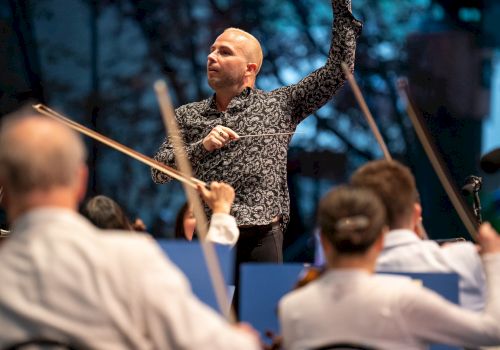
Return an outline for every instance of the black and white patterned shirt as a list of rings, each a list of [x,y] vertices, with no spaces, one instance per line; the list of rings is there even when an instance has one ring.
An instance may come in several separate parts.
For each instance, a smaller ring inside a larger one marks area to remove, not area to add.
[[[222,125],[230,128],[240,135],[288,132],[293,132],[301,121],[324,105],[343,84],[345,80],[341,65],[342,60],[353,70],[356,41],[363,25],[353,17],[350,11],[350,0],[332,0],[334,14],[332,43],[326,64],[303,79],[299,83],[267,92],[261,90],[246,88],[240,95],[233,98],[226,111],[221,112],[217,110],[214,96],[205,100],[184,105],[176,109],[176,115],[193,169],[194,176],[208,183],[212,181],[222,181],[234,186],[236,197],[231,213],[236,219],[238,225],[264,225],[269,223],[280,214],[285,224],[289,221],[289,197],[287,183],[287,153],[291,136],[269,136],[246,138],[231,142],[222,148],[211,152],[206,151],[201,143],[203,139],[216,125]],[[163,143],[154,158],[170,166],[175,166],[175,159],[172,146],[168,139]],[[165,183],[171,179],[166,175],[152,168],[152,178],[157,183]]]

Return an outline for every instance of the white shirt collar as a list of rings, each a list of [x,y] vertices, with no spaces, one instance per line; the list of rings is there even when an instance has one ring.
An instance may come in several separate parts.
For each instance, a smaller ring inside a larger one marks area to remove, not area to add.
[[[368,277],[372,274],[365,269],[355,268],[336,268],[334,269],[328,269],[325,273],[324,280],[328,281],[339,278],[343,280],[350,279],[355,279]]]
[[[421,240],[416,234],[416,233],[408,229],[395,229],[397,230],[392,230],[387,233],[384,238],[384,249],[402,245],[413,244]]]

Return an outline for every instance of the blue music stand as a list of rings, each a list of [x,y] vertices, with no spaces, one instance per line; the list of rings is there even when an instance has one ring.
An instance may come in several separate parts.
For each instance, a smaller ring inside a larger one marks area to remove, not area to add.
[[[400,275],[409,277],[415,280],[420,280],[426,288],[430,289],[439,294],[446,299],[451,302],[455,304],[459,304],[459,278],[458,274],[454,273],[424,273],[402,272],[391,272],[377,271],[378,274],[385,274]]]
[[[263,335],[267,331],[271,331],[276,334],[279,333],[279,325],[277,315],[277,305],[282,296],[292,290],[298,279],[300,272],[304,269],[304,265],[299,263],[295,264],[283,264],[245,263],[240,266],[240,288],[239,316],[241,321],[250,323],[253,327]]]
[[[423,285],[427,288],[432,290],[440,295],[452,303],[459,304],[459,276],[455,273],[416,273],[410,272],[406,273],[400,272],[385,272],[377,271],[377,273],[400,275],[407,276],[413,279],[422,281]],[[448,345],[436,344],[430,345],[430,350],[458,350],[463,348]]]
[[[216,311],[220,312],[201,247],[200,243],[196,241],[190,242],[178,240],[157,239],[158,244],[172,262],[187,276],[194,294],[203,302],[211,307]],[[234,291],[234,252],[230,247],[222,245],[214,244],[215,248],[226,284],[228,284],[228,293],[231,301]]]

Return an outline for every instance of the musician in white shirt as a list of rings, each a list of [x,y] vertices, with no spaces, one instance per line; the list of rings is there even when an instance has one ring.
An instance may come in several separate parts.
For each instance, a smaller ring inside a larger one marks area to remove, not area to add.
[[[356,170],[350,180],[351,184],[368,188],[375,192],[382,200],[387,211],[389,230],[384,241],[384,247],[377,261],[377,271],[392,272],[453,272],[459,275],[459,294],[461,306],[471,310],[479,311],[484,308],[485,300],[485,278],[481,260],[475,245],[470,242],[459,242],[442,246],[431,240],[422,240],[419,234],[418,225],[421,219],[422,209],[418,199],[418,194],[414,177],[409,168],[396,161],[377,160],[368,163]]]
[[[5,190],[4,201],[8,218],[11,224],[11,236],[2,241],[0,247],[0,348],[34,338],[45,338],[71,344],[76,348],[95,349],[259,349],[257,337],[245,326],[232,326],[192,294],[188,281],[176,267],[167,259],[148,234],[131,234],[120,231],[104,234],[75,211],[85,192],[87,175],[83,142],[61,124],[46,118],[31,115],[23,118],[4,118],[0,130],[0,184]],[[203,189],[202,196],[214,210],[228,213],[235,192],[229,185],[213,184],[210,191]]]
[[[320,278],[284,296],[279,305],[279,317],[286,350],[309,349],[333,344],[344,343],[362,345],[380,349],[423,349],[430,343],[442,343],[461,346],[500,345],[500,238],[488,223],[480,228],[479,236],[488,285],[488,298],[483,314],[463,309],[447,301],[433,292],[403,278],[374,275],[376,260],[383,247],[385,227],[385,209],[379,198],[370,190],[351,187],[343,187],[330,191],[319,204],[318,218],[321,234],[321,240],[327,262],[327,270]]]

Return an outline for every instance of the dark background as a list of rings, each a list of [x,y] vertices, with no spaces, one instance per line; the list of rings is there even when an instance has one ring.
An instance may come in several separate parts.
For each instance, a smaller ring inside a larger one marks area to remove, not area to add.
[[[167,81],[176,106],[211,95],[205,79],[205,64],[209,46],[225,27],[236,26],[249,31],[261,40],[265,53],[264,64],[256,85],[267,90],[295,82],[325,62],[330,42],[331,9],[329,0],[182,0],[101,0],[2,0],[0,4],[0,114],[4,115],[34,101],[43,102],[94,129],[147,155],[153,155],[165,134],[152,87],[157,78]],[[495,0],[472,1],[440,0],[353,0],[353,13],[366,24],[357,49],[356,77],[393,156],[412,168],[416,176],[424,208],[425,225],[432,238],[469,237],[436,177],[414,133],[395,88],[397,77],[408,76],[415,99],[456,186],[461,187],[466,176],[473,174],[484,176],[484,188],[481,193],[484,217],[500,227],[500,176],[485,175],[477,167],[482,153],[500,145],[500,136],[484,147],[484,123],[490,123],[495,107],[494,68],[498,66],[499,33],[496,21],[500,13],[500,4]],[[298,130],[304,133],[295,136],[289,154],[289,183],[292,202],[292,220],[286,235],[285,260],[303,261],[312,259],[312,236],[316,203],[331,186],[344,182],[358,165],[383,156],[349,90],[345,87],[333,101],[305,121]],[[177,182],[160,186],[152,184],[148,167],[88,139],[90,175],[89,195],[104,194],[116,199],[132,217],[141,217],[156,237],[172,237],[175,214],[184,201],[183,191]],[[488,133],[500,135],[499,130]]]

